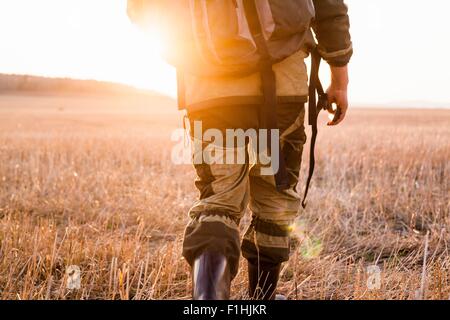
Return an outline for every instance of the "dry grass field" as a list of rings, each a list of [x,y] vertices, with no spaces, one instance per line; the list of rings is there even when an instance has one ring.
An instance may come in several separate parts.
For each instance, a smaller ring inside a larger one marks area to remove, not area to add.
[[[1,95],[0,100],[0,299],[189,299],[191,286],[189,270],[181,255],[181,243],[188,210],[197,195],[193,182],[194,174],[191,166],[175,166],[170,161],[171,144],[170,133],[182,125],[182,114],[176,111],[174,103],[166,99],[135,96],[23,96]],[[307,209],[301,212],[294,231],[294,248],[290,262],[284,265],[279,291],[293,299],[450,299],[450,110],[395,110],[353,109],[344,125],[338,128],[322,128],[319,135],[318,166]],[[81,268],[81,289],[69,290],[66,286],[66,268],[75,264]],[[242,269],[233,283],[233,298],[246,298],[246,281],[245,262],[241,261]],[[369,267],[377,265],[381,270],[379,287]],[[306,173],[303,166],[301,192]]]

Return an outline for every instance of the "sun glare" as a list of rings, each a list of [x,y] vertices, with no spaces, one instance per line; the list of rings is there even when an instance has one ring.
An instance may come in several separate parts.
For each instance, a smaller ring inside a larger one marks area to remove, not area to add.
[[[156,30],[143,32],[130,22],[126,14],[126,0],[68,0],[64,1],[46,0],[15,0],[0,2],[0,56],[0,69],[2,73],[27,74],[54,77],[66,77],[84,79],[92,79],[117,82],[155,91],[174,96],[176,91],[175,71],[160,57],[163,47],[162,39]]]
[[[0,73],[41,75],[45,76],[103,80],[123,83],[175,96],[176,90],[175,70],[160,58],[163,45],[157,31],[145,34],[132,24],[127,17],[127,0],[0,0]],[[450,5],[447,1],[431,0],[426,7],[421,0],[402,0],[394,1],[382,0],[374,2],[346,0],[349,5],[355,54],[350,65],[351,76],[350,101],[373,105],[382,104],[390,106],[395,101],[408,103],[416,101],[422,107],[425,100],[448,105],[450,94],[448,89],[449,73],[435,71],[449,69],[449,59],[435,59],[433,52],[448,52],[449,42],[441,39],[448,39],[450,34],[449,25],[444,23]],[[410,11],[399,26],[398,17],[406,5]],[[427,38],[431,46],[417,46],[417,39]],[[328,68],[321,69],[322,79],[329,79]],[[385,48],[395,48],[391,50],[380,50],[380,43]],[[434,79],[431,83],[425,79]]]
[[[143,31],[134,26],[130,31],[131,42],[128,46],[137,50],[130,54],[128,48],[124,49],[123,57],[128,55],[130,60],[128,61],[129,69],[136,71],[132,73],[126,72],[126,79],[125,81],[137,87],[147,89],[154,89],[173,96],[176,92],[173,68],[169,66],[163,61],[162,56],[165,46],[163,38],[158,30],[154,29]]]

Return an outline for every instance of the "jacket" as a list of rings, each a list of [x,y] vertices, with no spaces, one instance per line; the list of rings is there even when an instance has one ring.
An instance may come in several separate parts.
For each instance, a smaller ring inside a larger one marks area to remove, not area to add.
[[[186,109],[190,111],[196,111],[207,108],[234,105],[262,104],[261,80],[259,72],[245,77],[198,77],[186,74],[183,79],[178,79],[182,82]],[[348,64],[353,53],[350,31],[350,23],[347,7],[343,0],[313,0],[315,7],[316,15],[311,27],[314,32],[320,54],[331,66],[344,66]],[[311,46],[305,44],[302,50],[273,66],[276,77],[277,96],[280,103],[306,103],[308,94],[308,83],[307,70],[304,60],[308,55]]]

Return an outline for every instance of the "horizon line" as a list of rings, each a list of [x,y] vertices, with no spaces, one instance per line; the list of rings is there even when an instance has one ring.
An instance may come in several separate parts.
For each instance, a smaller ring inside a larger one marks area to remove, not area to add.
[[[429,100],[413,100],[409,101],[405,100],[390,101],[384,102],[367,102],[354,100],[356,101],[350,101],[350,106],[353,106],[361,108],[385,108],[396,109],[394,108],[403,109],[407,108],[414,109],[450,109],[450,102],[435,101]],[[99,84],[107,84],[123,86],[128,88],[164,96],[172,99],[176,99],[176,94],[172,95],[162,91],[155,89],[138,86],[124,82],[109,80],[105,80],[88,77],[86,78],[80,77],[58,76],[18,73],[4,73],[0,71],[0,77],[5,76],[32,77],[53,80],[80,81],[78,82],[95,82]]]

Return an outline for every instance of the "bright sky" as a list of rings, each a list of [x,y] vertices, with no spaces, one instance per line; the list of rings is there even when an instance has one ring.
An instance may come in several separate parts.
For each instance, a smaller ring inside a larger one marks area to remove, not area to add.
[[[116,81],[175,95],[175,72],[159,58],[157,37],[145,36],[130,24],[126,15],[126,0],[0,0],[0,73],[30,74]],[[443,0],[379,0],[375,1],[347,0],[350,10],[355,54],[351,64],[351,99],[353,103],[374,104],[388,104],[392,102],[421,101],[450,104],[450,60],[448,56],[450,49],[450,2]]]

